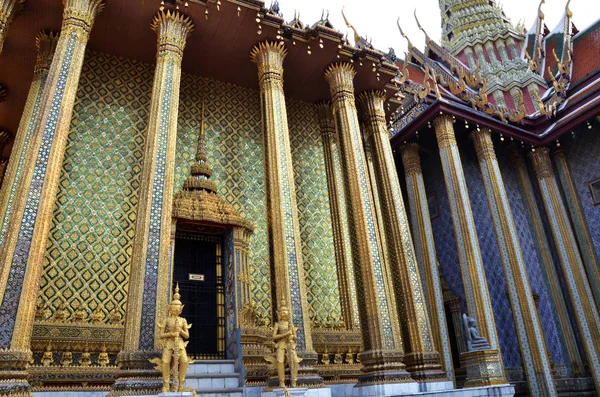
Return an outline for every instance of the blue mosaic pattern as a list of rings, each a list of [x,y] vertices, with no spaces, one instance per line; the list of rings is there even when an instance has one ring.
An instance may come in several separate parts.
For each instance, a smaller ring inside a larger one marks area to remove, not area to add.
[[[26,204],[17,239],[16,246],[7,283],[0,310],[0,348],[8,349],[12,338],[26,265],[28,260],[31,242],[38,210],[50,152],[57,126],[64,92],[66,85],[77,40],[77,32],[72,32],[68,39],[57,83],[51,103],[50,110],[43,132],[41,144],[38,153],[34,171],[26,200]]]
[[[506,367],[521,367],[521,357],[506,287],[506,281],[479,166],[473,149],[468,147],[460,151],[476,226],[488,284],[502,356]],[[519,194],[518,187],[510,165],[501,150],[498,152],[498,159],[508,196],[527,268],[529,279],[533,292],[540,296],[539,310],[548,345],[552,352],[553,361],[557,363],[564,362],[549,301],[548,294],[537,257],[528,223],[524,205]],[[442,274],[452,292],[461,299],[465,312],[463,283],[447,194],[443,178],[439,156],[430,156],[422,160],[425,181],[428,194],[435,194],[439,214],[432,222],[435,243]]]
[[[580,296],[578,293],[572,294],[575,298],[572,302],[572,306],[580,319],[587,319],[589,325],[594,326],[600,323],[600,317],[597,310],[587,313],[582,304],[582,300],[594,301],[588,284],[584,284],[584,296]],[[590,352],[588,356],[588,364],[592,369],[592,371],[600,372],[600,357],[594,348],[592,332],[587,326],[583,325],[579,328],[584,344]],[[547,200],[548,206],[548,215],[550,223],[556,225],[561,214],[564,209],[564,203],[559,195],[557,198],[558,202],[556,208],[551,200]],[[563,236],[568,240],[561,239],[557,244],[559,256],[568,261],[568,247],[576,245],[574,233],[570,233]],[[554,192],[558,191],[558,186],[553,179],[543,179],[541,183],[540,189],[544,197],[550,197]],[[563,273],[565,277],[565,282],[571,291],[577,291],[576,280],[572,271],[568,271]],[[576,263],[569,263],[570,267],[575,269],[582,274],[586,274],[582,262],[579,257]]]
[[[565,362],[557,327],[557,321],[555,317],[550,298],[551,292],[544,276],[543,264],[538,257],[534,239],[529,223],[527,206],[521,196],[515,172],[506,155],[505,150],[496,150],[499,164],[517,232],[522,253],[526,266],[528,278],[532,292],[539,296],[538,311],[546,341],[547,348],[550,352],[554,363],[561,364]]]
[[[154,178],[151,188],[152,197],[149,222],[148,245],[145,268],[144,284],[139,346],[140,350],[152,350],[154,345],[155,315],[157,294],[158,274],[162,225],[162,216],[166,159],[167,144],[169,132],[175,135],[176,131],[169,131],[173,87],[174,61],[170,60],[166,65],[165,72],[163,79],[164,84],[161,96],[161,103],[156,156],[154,160],[155,168]]]
[[[44,87],[45,87],[48,76],[46,73],[40,80],[39,85],[38,94],[35,100],[29,123],[26,130],[22,152],[20,153],[12,153],[12,155],[19,156],[14,180],[11,187],[4,214],[0,231],[0,249],[1,249],[6,231],[9,221],[13,203],[20,180],[23,167],[23,165],[28,157],[27,153],[30,145],[31,137],[35,127],[43,96]],[[4,183],[9,183],[5,179]]]
[[[542,358],[543,374],[536,371],[531,345],[536,345],[540,352],[545,349],[545,341],[538,338],[543,335],[540,323],[535,320],[530,324],[536,337],[530,340],[526,330],[526,321],[523,315],[524,310],[535,319],[538,315],[531,291],[523,257],[514,225],[509,225],[508,230],[503,230],[500,211],[497,207],[502,207],[505,212],[512,212],[505,189],[499,191],[500,197],[495,198],[492,182],[492,177],[504,186],[497,160],[480,160],[481,172],[490,205],[490,210],[496,232],[500,253],[504,268],[511,307],[513,311],[514,321],[521,349],[521,357],[532,395],[539,395],[539,383],[548,381],[553,382],[549,363],[545,354]],[[524,289],[526,293],[524,297],[526,302],[520,301],[523,297],[519,294],[514,271],[512,266],[507,244],[509,241],[512,247],[517,247],[517,252],[513,253],[522,267],[516,270],[519,277],[525,281]]]
[[[435,244],[430,237],[432,233],[430,226],[430,222],[425,221],[425,236],[420,236],[420,230],[417,224],[419,216],[424,216],[426,220],[431,218],[426,197],[426,192],[423,180],[422,175],[417,175],[415,180],[410,177],[406,177],[407,202],[408,200],[410,211],[410,217],[418,263],[422,282],[423,290],[430,315],[434,313],[439,320],[439,328],[442,346],[435,346],[443,356],[443,366],[450,380],[454,378],[454,370],[452,360],[447,324],[443,319],[446,318],[443,300],[442,288],[437,264],[434,264],[430,271],[433,283],[434,291],[427,291],[427,279],[425,266],[424,253],[428,252],[435,256]],[[422,209],[422,213],[417,213],[417,200],[419,200]],[[431,301],[429,293],[433,295],[435,301]],[[425,240],[425,244],[421,243]]]
[[[589,187],[589,183],[594,181],[600,178],[600,162],[598,158],[600,151],[600,140],[599,127],[595,124],[594,129],[582,128],[578,129],[575,139],[571,141],[567,140],[564,149],[571,173],[571,176],[579,197],[584,216],[587,221],[590,234],[596,255],[596,259],[600,258],[600,221],[600,205],[594,205]]]

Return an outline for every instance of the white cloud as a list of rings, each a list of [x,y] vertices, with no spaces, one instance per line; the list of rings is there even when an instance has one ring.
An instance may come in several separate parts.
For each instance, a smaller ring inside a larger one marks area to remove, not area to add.
[[[401,26],[416,47],[423,49],[424,45],[424,35],[417,27],[413,14],[415,8],[421,23],[430,36],[439,42],[441,34],[441,21],[438,0],[280,0],[280,6],[286,21],[293,19],[295,9],[300,12],[300,18],[303,23],[311,25],[320,19],[322,10],[330,10],[330,20],[335,28],[343,32],[347,32],[352,43],[353,33],[346,27],[341,14],[342,6],[345,6],[345,11],[348,18],[362,36],[369,36],[376,48],[386,51],[390,47],[395,48],[397,56],[402,56],[407,47],[405,40],[400,37],[395,20],[400,17]],[[536,0],[501,0],[500,2],[507,16],[514,24],[523,19],[527,29],[536,21],[539,2]],[[574,14],[573,19],[576,26],[581,30],[593,23],[600,17],[600,3],[596,0],[572,0],[570,7]],[[566,0],[547,0],[542,9],[546,17],[546,24],[550,30],[554,28],[564,13]],[[267,7],[270,0],[265,0]]]

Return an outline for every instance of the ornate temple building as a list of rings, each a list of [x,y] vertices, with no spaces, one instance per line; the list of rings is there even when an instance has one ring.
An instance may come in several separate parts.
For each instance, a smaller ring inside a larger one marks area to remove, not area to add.
[[[600,379],[600,22],[579,32],[567,4],[559,25],[551,31],[545,24],[542,0],[536,22],[529,31],[512,25],[494,0],[440,0],[442,38],[426,37],[425,49],[415,48],[400,26],[413,15],[403,15],[389,33],[409,42],[404,59],[377,50],[346,20],[354,39],[335,29],[325,14],[312,26],[282,17],[277,0],[269,6],[258,0],[0,0],[0,396],[147,396],[160,394],[164,379],[151,362],[161,356],[163,326],[171,300],[181,300],[189,329],[187,386],[207,397],[279,397],[277,325],[285,311],[293,325],[289,334],[299,360],[298,385],[288,393],[310,397],[441,396],[598,396]]]

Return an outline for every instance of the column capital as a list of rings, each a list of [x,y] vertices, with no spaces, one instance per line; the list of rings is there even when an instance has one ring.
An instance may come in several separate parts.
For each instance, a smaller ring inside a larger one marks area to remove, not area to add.
[[[34,67],[34,77],[38,79],[46,75],[49,71],[59,38],[59,33],[41,30],[36,36],[37,57],[35,66]]]
[[[0,52],[1,50],[1,44],[4,40],[6,36],[7,31],[10,24],[19,11],[24,7],[25,0],[2,0],[0,3]]]
[[[411,175],[417,173],[422,173],[420,162],[420,158],[419,151],[420,147],[418,143],[410,142],[400,146],[399,148],[404,167],[405,175]]]
[[[516,145],[512,145],[509,147],[508,154],[509,160],[514,168],[518,169],[522,168],[526,168],[526,164],[524,156],[519,152],[519,150]]]
[[[478,160],[492,160],[496,159],[492,137],[490,128],[481,128],[478,130],[473,131],[471,135],[475,144],[476,152]]]
[[[264,41],[254,46],[250,54],[252,62],[257,63],[259,78],[260,82],[267,77],[276,78],[282,80],[283,78],[283,62],[288,52],[283,42],[278,42]]]
[[[433,123],[435,130],[436,135],[438,142],[438,146],[441,148],[453,145],[456,145],[456,140],[453,125],[453,118],[449,115],[443,114],[438,116],[433,119]]]
[[[338,96],[342,98],[347,95],[354,96],[354,88],[353,79],[356,74],[356,71],[353,65],[349,62],[337,62],[328,66],[324,74],[325,79],[328,81],[332,98],[332,102],[336,102]]]
[[[175,54],[180,59],[182,58],[188,35],[193,31],[194,25],[191,18],[175,10],[160,10],[153,19],[151,26],[158,36],[158,50],[157,57],[163,56],[169,53]]]
[[[315,104],[319,120],[319,123],[322,135],[328,137],[335,137],[335,128],[332,111],[331,105],[329,101],[322,101]]]
[[[550,152],[549,148],[545,147],[539,147],[532,150],[529,154],[529,156],[532,161],[535,172],[538,179],[543,179],[547,178],[554,177],[554,173],[553,168],[549,154]]]
[[[62,27],[63,32],[73,28],[82,28],[88,35],[91,31],[96,15],[103,10],[104,6],[103,0],[63,0],[64,7]]]
[[[562,158],[566,158],[566,155],[562,147],[557,147],[552,150],[552,155],[553,157]]]

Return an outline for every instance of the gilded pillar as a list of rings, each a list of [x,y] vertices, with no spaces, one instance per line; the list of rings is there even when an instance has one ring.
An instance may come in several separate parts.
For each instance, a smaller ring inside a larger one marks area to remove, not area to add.
[[[351,63],[337,63],[329,66],[324,75],[329,84],[335,125],[340,142],[340,151],[346,194],[346,208],[348,212],[349,229],[353,231],[352,251],[357,289],[362,295],[359,304],[361,327],[363,338],[364,352],[360,354],[360,360],[363,365],[363,375],[359,377],[358,386],[376,382],[398,383],[411,381],[403,362],[403,346],[396,311],[394,292],[388,287],[385,274],[388,263],[382,262],[376,231],[376,216],[374,209],[367,168],[355,102],[353,79],[356,73]]]
[[[348,217],[345,205],[345,193],[340,163],[339,140],[336,133],[330,103],[322,102],[317,105],[323,145],[329,197],[333,231],[337,270],[343,318],[348,329],[356,329],[360,328],[358,313],[358,303],[352,258],[350,234],[348,227]]]
[[[486,368],[476,379],[472,379],[472,374],[469,370],[471,360],[467,360],[467,378],[466,387],[506,383],[503,365],[499,351],[499,347],[493,312],[482,258],[462,164],[454,132],[452,117],[445,115],[440,115],[433,120],[453,221],[467,304],[469,315],[477,321],[481,336],[487,339],[491,348],[479,357],[488,363],[482,366]],[[471,357],[472,352],[467,352],[462,355]]]
[[[385,115],[383,106],[385,99],[384,93],[368,91],[361,94],[358,98],[365,126],[366,141],[369,142],[373,156],[374,171],[382,211],[381,218],[384,225],[390,264],[397,274],[396,297],[405,348],[405,362],[406,368],[414,379],[422,381],[444,380],[446,376],[442,369],[439,354],[436,350],[427,311],[414,249],[399,182],[385,121]]]
[[[301,248],[294,179],[285,98],[283,88],[283,61],[287,53],[284,43],[264,42],[255,46],[251,53],[252,61],[257,64],[263,119],[263,137],[265,152],[265,163],[270,254],[271,268],[274,273],[276,306],[278,307],[284,302],[290,302],[291,317],[297,330],[297,349],[303,360],[300,364],[300,375],[298,380],[300,384],[322,384],[322,378],[314,373],[312,366],[316,363],[317,355],[313,348]]]
[[[11,23],[16,15],[23,7],[25,3],[25,0],[0,0],[0,53],[2,53],[3,45],[7,35],[8,29]]]
[[[589,283],[574,233],[572,229],[553,169],[549,154],[549,149],[542,146],[529,154],[533,164],[552,233],[563,273],[563,278],[566,285],[578,328],[588,360],[588,365],[594,379],[596,388],[600,390],[600,318]]]
[[[121,376],[113,386],[113,395],[117,395],[123,389],[132,389],[141,393],[158,389],[162,386],[148,359],[159,355],[158,323],[167,315],[167,306],[170,293],[170,260],[174,167],[182,58],[188,35],[194,28],[190,18],[175,10],[161,10],[154,18],[151,26],[157,35],[157,54],[143,166],[133,242],[123,347],[117,359],[122,372]]]
[[[538,256],[543,264],[542,270],[551,293],[550,297],[555,314],[558,321],[558,330],[565,353],[565,358],[574,376],[580,374],[583,369],[581,358],[571,323],[554,261],[551,252],[540,213],[538,207],[524,157],[514,147],[509,152],[510,160],[515,171],[522,197],[525,202]]]
[[[527,377],[530,394],[534,396],[557,396],[551,371],[551,367],[546,349],[544,335],[529,282],[526,267],[508,198],[494,149],[490,129],[482,128],[472,134],[496,234],[497,241],[503,264],[508,292],[519,343],[523,364]]]
[[[566,205],[570,215],[575,235],[579,244],[580,252],[596,304],[599,311],[600,309],[600,268],[595,254],[594,247],[576,189],[571,176],[565,153],[560,147],[553,151],[553,155],[557,170],[558,177],[566,200]]]
[[[14,200],[23,171],[23,166],[27,163],[29,146],[33,138],[31,138],[40,109],[43,96],[42,94],[48,78],[48,74],[58,41],[58,34],[51,32],[40,31],[36,36],[37,58],[34,70],[34,75],[27,98],[5,174],[0,192],[0,248],[3,242]]]
[[[102,7],[102,0],[64,0],[62,31],[40,100],[39,114],[32,128],[27,155],[22,161],[22,174],[19,181],[8,220],[0,257],[0,361],[4,361],[3,367],[10,370],[1,373],[1,378],[10,377],[18,381],[12,392],[28,390],[24,369],[31,354],[29,349],[40,276],[55,203],[76,92],[83,62],[85,50],[95,17]]]
[[[426,280],[427,304],[428,302],[432,334],[437,349],[441,356],[442,365],[449,379],[454,379],[454,372],[445,312],[443,292],[438,269],[436,251],[423,176],[420,162],[419,145],[415,143],[407,143],[400,147],[400,152],[404,166],[408,196],[408,202],[411,216],[416,256],[416,260],[423,265]]]

